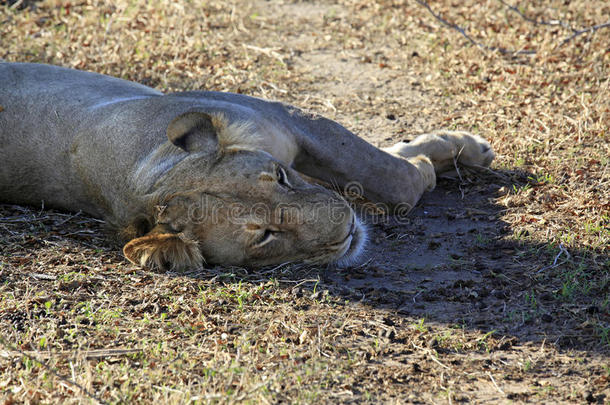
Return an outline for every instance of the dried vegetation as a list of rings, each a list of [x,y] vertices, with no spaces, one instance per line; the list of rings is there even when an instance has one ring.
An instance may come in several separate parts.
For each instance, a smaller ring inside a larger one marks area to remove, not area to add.
[[[178,2],[168,1],[0,1],[0,59],[50,63],[114,75],[168,91],[202,89],[238,92],[286,101],[333,117],[375,144],[385,145],[433,128],[457,128],[476,131],[491,141],[499,157],[487,174],[461,173],[461,179],[447,180],[413,212],[413,223],[373,225],[371,260],[359,268],[340,270],[291,266],[256,271],[234,268],[204,269],[185,274],[156,274],[131,266],[104,237],[101,223],[82,215],[6,205],[0,207],[0,399],[6,403],[191,403],[381,403],[603,402],[610,400],[610,257],[610,27],[578,33],[582,29],[606,24],[610,18],[610,5],[605,0],[553,1],[435,1],[428,4],[436,17],[419,2],[392,0]],[[432,224],[440,219],[472,231],[437,232]],[[410,252],[424,252],[424,265],[417,267]],[[457,251],[441,258],[450,243]]]

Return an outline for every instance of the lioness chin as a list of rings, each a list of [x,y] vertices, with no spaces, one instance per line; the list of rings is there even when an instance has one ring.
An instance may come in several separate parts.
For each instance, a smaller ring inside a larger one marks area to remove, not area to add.
[[[125,243],[124,254],[133,263],[161,269],[185,269],[206,263],[232,265],[261,266],[295,261],[353,263],[366,242],[366,231],[345,199],[333,191],[304,180],[302,176],[340,187],[356,184],[363,198],[405,211],[413,207],[424,191],[434,188],[437,174],[459,164],[471,166],[488,166],[495,156],[488,142],[469,133],[448,131],[422,135],[409,143],[401,143],[381,151],[331,120],[301,112],[296,107],[236,94],[200,91],[166,94],[142,85],[102,75],[40,64],[0,63],[0,201],[36,205],[44,200],[46,206],[87,213],[105,220]]]

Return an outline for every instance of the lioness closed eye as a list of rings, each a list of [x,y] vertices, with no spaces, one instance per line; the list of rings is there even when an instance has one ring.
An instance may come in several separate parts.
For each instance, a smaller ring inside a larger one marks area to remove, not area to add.
[[[200,91],[166,94],[138,84],[101,75],[40,64],[0,63],[0,194],[3,202],[51,206],[74,211],[80,210],[104,219],[126,243],[123,252],[130,261],[146,266],[167,269],[181,269],[206,263],[258,266],[294,261],[348,263],[354,261],[366,241],[365,230],[348,203],[335,192],[303,180],[301,174],[341,187],[357,181],[365,198],[392,206],[413,207],[424,191],[435,187],[436,174],[452,167],[455,159],[462,165],[488,166],[495,157],[488,142],[468,133],[448,131],[422,135],[409,143],[401,143],[381,151],[331,120],[303,113],[295,107],[236,94]]]

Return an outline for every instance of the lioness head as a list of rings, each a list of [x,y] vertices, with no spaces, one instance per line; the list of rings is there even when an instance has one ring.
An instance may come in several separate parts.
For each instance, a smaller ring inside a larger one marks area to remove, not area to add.
[[[249,129],[244,126],[228,125],[223,118],[200,112],[189,112],[178,117],[168,126],[167,135],[172,143],[189,154],[169,172],[159,187],[163,192],[151,222],[153,227],[146,234],[130,241],[124,246],[124,254],[130,261],[144,266],[165,269],[179,269],[198,266],[204,263],[230,265],[260,266],[298,261],[321,263],[335,262],[342,263],[353,261],[361,250],[365,240],[364,228],[347,202],[339,195],[318,185],[311,184],[303,180],[297,172],[276,160],[270,154],[256,149],[255,134],[245,134]]]

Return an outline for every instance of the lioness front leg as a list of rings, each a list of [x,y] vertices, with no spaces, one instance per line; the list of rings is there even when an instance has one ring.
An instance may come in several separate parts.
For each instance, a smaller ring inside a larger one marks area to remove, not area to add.
[[[423,135],[410,143],[400,143],[384,150],[376,147],[355,135],[336,122],[325,118],[304,113],[296,108],[276,103],[274,107],[278,120],[291,123],[284,129],[290,133],[298,146],[298,152],[291,163],[294,168],[304,174],[341,188],[355,182],[359,184],[365,198],[373,202],[386,204],[390,207],[413,207],[421,197],[424,191],[434,188],[436,181],[436,174],[449,169],[453,166],[453,159],[457,156],[459,162],[465,165],[488,165],[494,156],[488,143],[479,137],[462,132],[454,132],[446,131]]]
[[[428,158],[434,167],[434,171],[438,174],[454,169],[456,163],[466,166],[481,167],[485,167],[489,166],[495,156],[488,142],[479,136],[461,131],[437,131],[432,133],[420,135],[412,141],[407,143],[403,142],[398,143],[391,147],[383,149],[388,153],[411,160],[418,157],[424,156]]]
[[[293,163],[294,168],[305,175],[321,180],[343,190],[357,189],[364,198],[372,202],[385,204],[393,211],[399,206],[401,212],[406,212],[405,208],[412,209],[424,192],[434,187],[435,181],[434,167],[427,157],[403,157],[397,154],[390,154],[366,142],[335,122],[321,117],[313,119],[295,114],[290,117],[301,125],[301,131],[294,133],[300,150]]]

